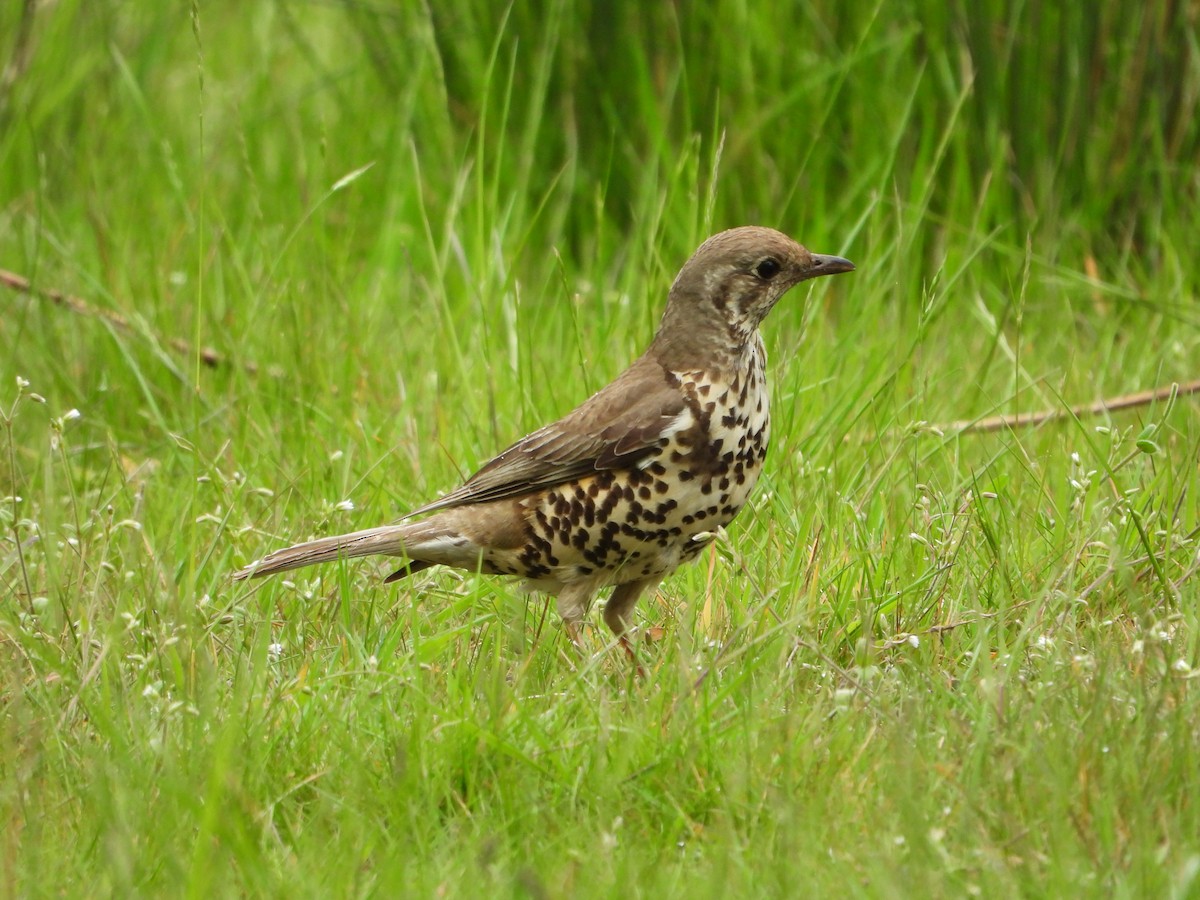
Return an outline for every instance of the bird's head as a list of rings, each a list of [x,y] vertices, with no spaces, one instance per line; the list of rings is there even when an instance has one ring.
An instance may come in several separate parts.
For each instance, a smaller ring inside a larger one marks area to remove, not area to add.
[[[738,349],[750,341],[762,321],[789,288],[811,278],[853,271],[854,263],[837,256],[815,254],[782,233],[769,228],[748,226],[720,232],[706,240],[685,264],[672,284],[667,307],[654,344],[671,355],[703,354]]]

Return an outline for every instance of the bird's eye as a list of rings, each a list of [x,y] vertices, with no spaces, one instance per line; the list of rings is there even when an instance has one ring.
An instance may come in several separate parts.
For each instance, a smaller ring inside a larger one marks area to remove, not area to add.
[[[762,280],[769,280],[775,276],[781,269],[781,265],[775,258],[767,258],[759,262],[754,269],[754,274]]]

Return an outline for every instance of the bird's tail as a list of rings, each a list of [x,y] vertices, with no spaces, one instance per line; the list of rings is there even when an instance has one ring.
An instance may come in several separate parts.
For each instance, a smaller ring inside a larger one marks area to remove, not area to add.
[[[235,580],[264,576],[338,559],[349,559],[374,555],[408,557],[413,560],[396,574],[400,576],[437,564],[433,562],[412,558],[412,554],[419,552],[416,548],[430,536],[421,533],[424,523],[413,523],[378,527],[346,534],[323,538],[275,551],[242,569],[233,576]]]

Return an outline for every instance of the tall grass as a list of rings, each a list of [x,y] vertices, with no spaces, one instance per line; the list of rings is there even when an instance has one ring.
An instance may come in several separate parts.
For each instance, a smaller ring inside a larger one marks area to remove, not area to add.
[[[1183,2],[1070,9],[1043,2],[709,5],[283,3],[161,5],[65,1],[0,6],[0,268],[31,279],[35,292],[6,291],[0,316],[0,709],[0,850],[6,893],[27,894],[675,894],[1192,895],[1200,862],[1197,780],[1196,466],[1200,421],[1188,396],[1117,414],[983,434],[939,426],[994,414],[1057,408],[1196,377],[1200,66],[1193,9]],[[707,233],[749,221],[774,226],[859,264],[856,274],[793,293],[766,324],[776,427],[765,483],[711,557],[671,578],[641,610],[648,677],[639,681],[615,653],[576,660],[545,603],[502,581],[434,571],[397,589],[380,585],[377,564],[333,565],[245,588],[229,572],[279,543],[383,522],[448,488],[515,437],[565,411],[616,374],[650,338],[674,271]],[[47,298],[46,289],[84,299],[94,317]]]

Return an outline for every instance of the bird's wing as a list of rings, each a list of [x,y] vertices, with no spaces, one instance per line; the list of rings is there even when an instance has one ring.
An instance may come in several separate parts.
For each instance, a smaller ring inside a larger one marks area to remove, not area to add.
[[[410,516],[447,508],[520,496],[602,471],[635,466],[663,444],[668,437],[692,425],[692,415],[675,378],[650,359],[642,357],[621,376],[562,419],[524,437],[483,466],[459,488],[433,502],[410,512]]]

